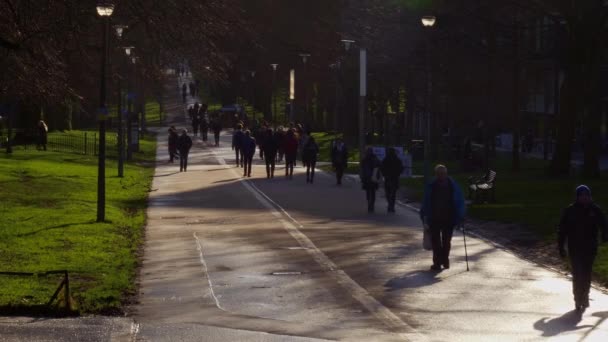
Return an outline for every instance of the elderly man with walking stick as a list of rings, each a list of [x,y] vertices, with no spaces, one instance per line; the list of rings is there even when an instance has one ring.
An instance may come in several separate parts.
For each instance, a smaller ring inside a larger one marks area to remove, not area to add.
[[[440,272],[442,265],[444,269],[450,269],[450,263],[449,258],[451,247],[451,241],[454,229],[462,223],[464,219],[466,209],[464,196],[460,187],[452,178],[448,177],[448,169],[443,165],[437,165],[435,168],[435,179],[426,185],[423,204],[420,212],[420,216],[424,224],[429,226],[431,235],[433,254],[433,263],[431,270]]]

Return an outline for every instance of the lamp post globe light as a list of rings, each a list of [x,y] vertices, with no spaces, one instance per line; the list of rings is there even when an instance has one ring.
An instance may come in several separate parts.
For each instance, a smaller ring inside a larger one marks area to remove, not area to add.
[[[428,15],[421,18],[421,22],[426,30],[426,50],[427,55],[426,57],[427,63],[426,67],[427,79],[427,84],[425,105],[426,115],[426,128],[424,150],[424,181],[426,185],[430,179],[430,162],[431,134],[432,112],[432,97],[431,52],[431,45],[430,38],[431,30],[436,23],[437,20],[435,16]]]
[[[122,39],[123,34],[125,29],[126,29],[129,27],[125,25],[114,25],[114,28],[119,39]]]
[[[346,39],[342,39],[341,41],[343,44],[346,51],[349,51],[352,44],[356,43],[355,42],[354,40]]]
[[[432,27],[434,26],[436,22],[436,18],[435,16],[427,15],[428,16],[423,16],[421,19],[421,21],[424,27]]]
[[[106,68],[108,53],[108,42],[109,20],[114,11],[114,4],[110,2],[98,2],[96,6],[97,13],[102,19],[103,23],[101,67],[100,94],[100,104],[98,112],[99,130],[98,175],[97,208],[97,222],[105,222],[105,169],[106,147],[106,122],[107,117],[106,96]]]

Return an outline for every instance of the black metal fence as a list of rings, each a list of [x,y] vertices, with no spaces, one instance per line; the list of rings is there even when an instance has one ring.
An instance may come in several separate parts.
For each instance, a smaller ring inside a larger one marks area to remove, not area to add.
[[[87,155],[97,155],[99,148],[99,137],[97,132],[89,131],[75,131],[71,132],[52,132],[48,133],[46,141],[46,149],[50,151],[70,153],[75,153]],[[35,149],[44,149],[45,147],[41,138],[35,131],[29,130],[13,130],[10,138],[13,148],[22,148],[26,150]],[[118,135],[115,133],[106,133],[106,153],[109,158],[118,158]],[[5,130],[0,132],[0,146],[4,148],[8,142],[8,132]]]

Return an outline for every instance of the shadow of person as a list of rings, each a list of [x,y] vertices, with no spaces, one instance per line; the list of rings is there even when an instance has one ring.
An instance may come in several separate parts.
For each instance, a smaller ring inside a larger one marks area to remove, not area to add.
[[[388,289],[385,291],[395,291],[408,288],[415,288],[432,285],[441,281],[443,279],[437,278],[438,272],[432,272],[424,270],[417,270],[405,274],[405,275],[391,279],[384,285]]]
[[[586,325],[578,326],[578,324],[582,319],[582,312],[577,310],[573,310],[566,313],[561,316],[556,318],[550,319],[546,317],[541,319],[534,323],[534,327],[535,329],[543,332],[542,337],[550,337],[558,335],[562,333],[570,331],[574,331],[586,328],[593,327],[590,325]]]

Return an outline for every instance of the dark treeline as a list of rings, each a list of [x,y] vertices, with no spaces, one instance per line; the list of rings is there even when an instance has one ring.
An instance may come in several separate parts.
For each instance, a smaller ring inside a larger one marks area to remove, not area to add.
[[[445,134],[458,139],[470,137],[485,145],[486,164],[497,134],[508,133],[513,135],[513,169],[519,169],[519,138],[528,133],[540,140],[545,152],[554,140],[555,145],[550,172],[557,175],[568,174],[574,143],[584,151],[584,175],[599,177],[599,159],[605,114],[606,77],[604,59],[607,10],[604,1],[530,0],[334,0],[282,1],[264,0],[156,1],[117,1],[112,23],[129,25],[122,43],[114,37],[111,46],[133,45],[141,60],[140,75],[145,95],[158,93],[163,69],[186,60],[192,71],[225,105],[243,97],[270,119],[273,71],[269,64],[277,62],[276,90],[287,92],[290,68],[296,71],[295,119],[308,123],[317,129],[340,130],[353,140],[357,133],[358,49],[364,46],[368,51],[368,97],[366,130],[375,132],[385,143],[398,143],[424,137],[427,106],[427,89],[432,89],[430,100],[432,141],[439,142]],[[0,104],[20,103],[16,125],[30,125],[43,114],[54,128],[67,128],[76,121],[80,125],[93,123],[98,89],[101,22],[95,13],[95,1],[27,1],[7,0],[0,3]],[[119,75],[121,52],[112,50],[112,81]],[[425,29],[419,19],[426,14],[436,15],[438,21],[432,29]],[[342,46],[340,39],[351,39],[357,41],[347,53]],[[304,65],[300,53],[312,54]],[[434,144],[434,155],[441,153],[439,144]],[[279,110],[284,113],[286,103],[280,103]]]

